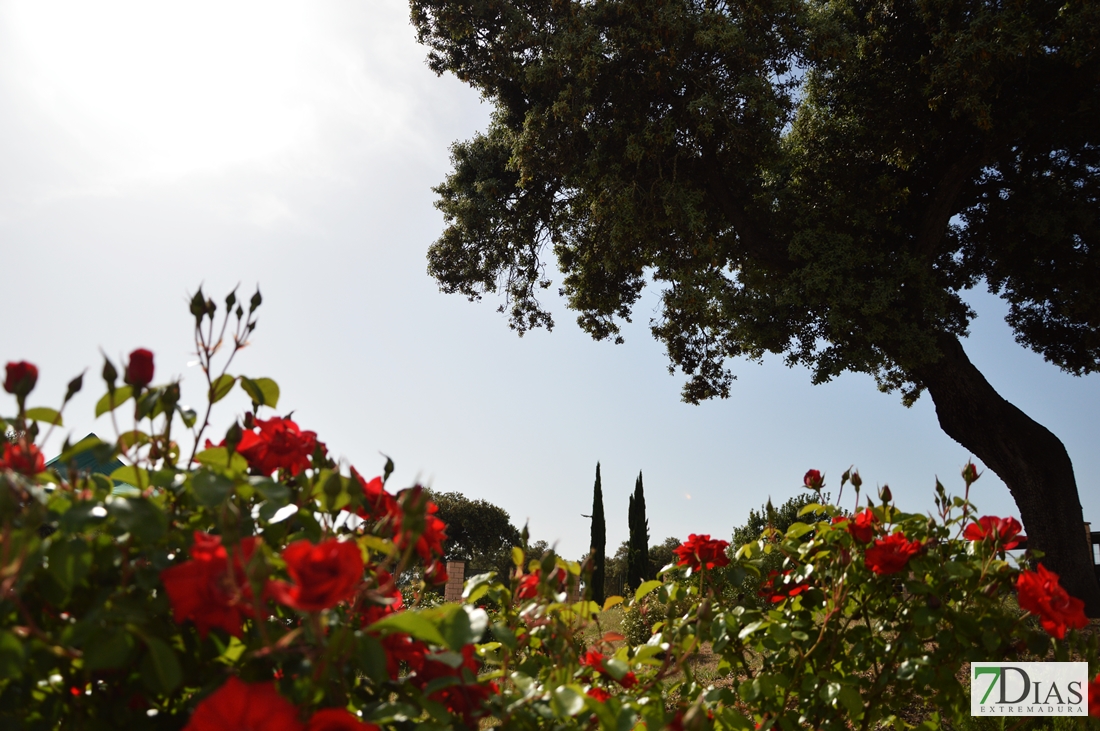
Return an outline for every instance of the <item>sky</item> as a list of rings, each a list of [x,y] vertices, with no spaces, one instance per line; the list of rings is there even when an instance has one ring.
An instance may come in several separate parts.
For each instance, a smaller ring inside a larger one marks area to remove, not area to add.
[[[620,345],[592,341],[558,300],[548,300],[558,327],[516,337],[490,297],[477,304],[441,292],[426,272],[426,250],[444,228],[431,190],[449,171],[449,146],[486,127],[490,110],[472,89],[429,71],[401,0],[191,0],[187,2],[0,0],[0,285],[5,301],[0,360],[35,362],[42,373],[29,405],[58,406],[68,381],[87,368],[84,390],[65,409],[66,424],[45,447],[52,457],[65,434],[113,436],[110,419],[93,419],[103,352],[117,363],[138,346],[154,351],[158,383],[182,378],[183,402],[196,406],[204,396],[186,303],[199,286],[219,303],[235,285],[246,299],[259,285],[264,300],[250,345],[235,359],[231,373],[274,378],[282,389],[278,412],[287,413],[365,475],[378,474],[388,454],[397,466],[390,486],[426,485],[494,503],[571,559],[587,552],[594,469],[601,462],[609,551],[627,538],[627,500],[642,471],[652,542],[702,532],[724,539],[769,497],[778,504],[799,493],[806,469],[821,469],[835,499],[840,473],[855,464],[868,488],[888,483],[902,509],[930,511],[936,476],[955,494],[969,453],[940,431],[930,398],[906,410],[897,394],[879,393],[870,377],[849,374],[821,387],[777,357],[731,364],[738,377],[729,399],[692,406],[679,401],[683,377],[667,373],[667,356],[647,331],[659,293],[647,290]],[[1014,343],[1001,301],[981,291],[969,297],[978,314],[964,347],[998,392],[1062,438],[1074,462],[1085,518],[1100,525],[1098,376],[1074,378]],[[984,514],[1019,515],[1003,482],[987,472],[970,494]],[[249,403],[238,391],[216,406],[213,434],[217,439]],[[0,413],[13,412],[13,402],[0,400]]]

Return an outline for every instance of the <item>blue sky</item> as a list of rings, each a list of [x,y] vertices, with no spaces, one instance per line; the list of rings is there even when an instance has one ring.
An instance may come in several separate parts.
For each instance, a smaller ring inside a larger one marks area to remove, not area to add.
[[[573,315],[551,300],[558,328],[515,337],[491,300],[478,304],[441,294],[426,273],[425,250],[443,229],[430,189],[448,173],[448,145],[486,126],[489,110],[472,90],[428,71],[400,0],[285,2],[81,2],[6,0],[0,3],[0,277],[6,302],[0,358],[37,362],[43,375],[31,403],[54,406],[69,379],[87,367],[86,388],[66,409],[67,432],[110,434],[110,421],[91,418],[101,385],[99,349],[116,358],[139,346],[155,351],[158,382],[182,376],[185,401],[198,402],[200,375],[194,366],[186,300],[199,284],[219,299],[238,282],[247,296],[258,283],[265,297],[255,337],[231,372],[275,378],[283,389],[280,407],[365,474],[379,472],[385,452],[395,460],[398,487],[422,479],[438,489],[493,501],[572,558],[585,553],[595,464],[601,461],[610,546],[626,538],[627,497],[642,469],[653,541],[695,532],[728,538],[750,509],[797,494],[805,470],[818,467],[834,488],[842,471],[854,463],[870,486],[888,482],[904,508],[928,511],[937,474],[953,492],[969,453],[940,432],[927,397],[908,410],[865,377],[852,374],[815,388],[804,370],[786,368],[779,358],[733,365],[738,377],[730,399],[692,407],[678,401],[682,377],[667,374],[667,359],[647,331],[658,293],[646,292],[621,346],[593,342],[576,327]],[[1086,518],[1099,523],[1098,379],[1069,377],[1013,343],[1000,301],[978,291],[971,299],[979,314],[965,347],[995,388],[1062,439],[1074,461]],[[984,512],[1019,515],[1002,483],[989,473],[972,493]],[[248,404],[231,396],[214,416],[219,434]]]

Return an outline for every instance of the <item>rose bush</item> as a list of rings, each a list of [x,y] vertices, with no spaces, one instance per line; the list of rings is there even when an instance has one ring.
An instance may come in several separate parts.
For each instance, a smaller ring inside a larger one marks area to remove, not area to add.
[[[1023,570],[1005,558],[1020,530],[1016,521],[986,516],[975,521],[968,490],[979,474],[967,464],[964,497],[951,497],[937,484],[937,515],[903,513],[886,491],[853,516],[832,505],[808,504],[795,524],[738,547],[694,533],[675,551],[676,560],[624,601],[631,611],[646,611],[645,632],[633,643],[601,624],[620,596],[598,606],[583,596],[586,567],[548,553],[528,563],[523,545],[515,548],[513,572],[472,577],[459,604],[421,606],[420,596],[443,577],[442,546],[447,530],[423,488],[389,489],[392,462],[372,479],[332,459],[317,434],[273,413],[281,397],[274,380],[227,373],[235,355],[255,328],[259,293],[245,306],[229,295],[224,315],[200,292],[190,301],[207,399],[202,415],[180,405],[179,383],[155,384],[152,353],[139,348],[130,355],[122,381],[110,360],[101,369],[106,390],[95,410],[129,426],[110,439],[65,443],[59,460],[48,470],[39,448],[40,429],[61,427],[63,406],[84,386],[81,377],[71,382],[59,409],[26,406],[39,370],[27,362],[9,363],[4,382],[15,403],[1,426],[12,431],[0,469],[0,728],[163,729],[197,731],[339,731],[422,728],[595,729],[866,729],[910,723],[900,712],[917,702],[925,728],[969,715],[969,697],[959,671],[972,660],[1085,657],[1096,672],[1096,647],[1082,639],[1083,613],[1043,565]],[[253,403],[212,443],[212,408],[236,387]],[[764,567],[767,555],[782,556],[782,567],[763,578],[764,603],[742,604],[729,588]],[[109,477],[76,470],[76,457],[87,454],[102,464],[119,457],[126,463]],[[695,663],[704,647],[716,657],[718,676],[702,678]],[[811,469],[803,483],[820,495],[825,477]],[[190,430],[190,451],[179,442],[180,429]]]

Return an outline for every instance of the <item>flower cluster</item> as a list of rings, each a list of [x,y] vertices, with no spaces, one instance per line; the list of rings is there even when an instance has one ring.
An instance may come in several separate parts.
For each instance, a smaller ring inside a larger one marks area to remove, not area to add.
[[[1015,548],[1027,539],[1021,534],[1022,526],[1014,517],[1002,518],[991,516],[982,516],[978,521],[967,526],[963,534],[964,538],[971,541],[987,541],[996,545],[1003,550],[1010,550]]]
[[[873,546],[866,549],[865,556],[865,565],[876,574],[885,575],[897,573],[905,569],[910,559],[922,550],[922,543],[918,540],[910,540],[901,532],[895,532],[883,538],[876,539]]]
[[[1064,639],[1067,628],[1081,629],[1088,625],[1088,620],[1084,613],[1084,601],[1070,596],[1060,584],[1058,575],[1039,564],[1036,571],[1022,571],[1018,576],[1016,585],[1018,602],[1021,608],[1037,616],[1043,628],[1051,635],[1059,639]]]
[[[694,533],[674,549],[676,566],[600,605],[580,587],[593,583],[585,568],[549,553],[527,565],[529,545],[512,550],[514,570],[480,573],[466,582],[462,604],[436,602],[430,586],[443,579],[446,526],[426,489],[387,490],[392,464],[372,479],[333,459],[315,433],[274,412],[280,391],[272,379],[232,375],[213,363],[216,352],[243,347],[255,326],[256,293],[247,312],[231,293],[225,308],[237,329],[212,326],[216,304],[197,293],[191,302],[197,350],[211,407],[238,386],[253,401],[216,446],[206,439],[211,418],[179,404],[180,383],[156,384],[153,352],[137,348],[119,369],[106,360],[97,414],[133,409],[113,443],[95,437],[63,445],[61,459],[49,468],[37,443],[39,424],[61,425],[60,410],[26,407],[39,369],[26,361],[8,363],[3,384],[17,405],[0,461],[0,728],[171,728],[192,731],[375,731],[406,728],[607,731],[617,729],[878,728],[900,717],[898,703],[925,700],[953,724],[969,714],[969,697],[957,674],[957,659],[980,647],[986,659],[1008,658],[1024,647],[1040,656],[1051,649],[1097,662],[1096,651],[1074,631],[1087,623],[1082,606],[1044,565],[1021,569],[1005,552],[1022,544],[1018,520],[975,515],[968,497],[950,499],[939,489],[939,517],[902,513],[885,487],[876,505],[848,514],[836,505],[802,507],[796,521],[734,550],[725,541]],[[720,688],[700,682],[697,663],[705,643],[728,675]],[[601,624],[617,604],[640,622],[611,629]],[[80,463],[121,461],[111,475],[82,472]],[[1089,684],[1089,713],[1100,714],[1099,677]],[[180,448],[181,423],[205,450]],[[803,484],[820,493],[825,477],[810,469]],[[71,381],[61,410],[83,381]],[[968,464],[967,489],[979,475]],[[1014,586],[1018,602],[1004,601]]]
[[[730,562],[727,552],[730,543],[725,541],[711,538],[709,534],[689,534],[688,540],[675,549],[674,552],[678,558],[677,565],[687,567],[694,571],[702,569],[713,569],[719,567],[727,566]]]

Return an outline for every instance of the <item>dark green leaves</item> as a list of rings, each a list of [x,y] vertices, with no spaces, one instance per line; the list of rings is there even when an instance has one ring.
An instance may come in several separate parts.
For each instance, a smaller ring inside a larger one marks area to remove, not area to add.
[[[144,498],[125,498],[116,496],[110,499],[108,506],[108,512],[121,527],[143,543],[148,544],[157,542],[163,537],[167,529],[168,521],[162,510],[149,500]]]
[[[197,500],[206,507],[215,507],[223,503],[233,490],[234,486],[234,481],[219,472],[203,469],[196,472],[190,479],[191,488]]]
[[[70,540],[55,542],[48,551],[49,563],[49,572],[61,588],[67,593],[71,591],[73,587],[82,582],[91,567],[92,553],[86,541],[78,537]]]
[[[22,671],[25,660],[25,651],[23,642],[11,632],[0,630],[0,680],[18,677]]]
[[[182,681],[182,670],[176,654],[168,644],[159,638],[149,636],[142,634],[142,639],[148,651],[141,663],[143,680],[156,692],[168,694],[175,690]]]
[[[92,633],[84,647],[84,669],[89,670],[111,669],[124,666],[128,661],[135,646],[133,638],[125,628],[110,626]]]

